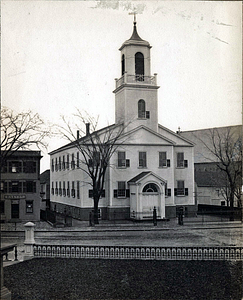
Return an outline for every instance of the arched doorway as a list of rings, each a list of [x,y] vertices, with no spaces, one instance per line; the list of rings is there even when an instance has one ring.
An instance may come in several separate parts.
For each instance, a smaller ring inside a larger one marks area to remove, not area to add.
[[[155,206],[156,208],[158,217],[161,217],[161,211],[160,206],[161,208],[160,202],[160,198],[161,192],[159,186],[155,183],[152,182],[145,184],[142,190],[142,212],[143,218],[151,218],[153,215],[153,210]]]

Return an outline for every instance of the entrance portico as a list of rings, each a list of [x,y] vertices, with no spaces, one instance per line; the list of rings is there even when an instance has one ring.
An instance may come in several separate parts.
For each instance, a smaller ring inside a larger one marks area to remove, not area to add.
[[[152,219],[153,217],[153,209],[156,208],[157,214],[157,218],[160,219],[165,218],[165,187],[166,181],[162,178],[152,172],[148,171],[149,172],[143,172],[139,174],[130,180],[128,182],[130,189],[130,217],[137,220]]]

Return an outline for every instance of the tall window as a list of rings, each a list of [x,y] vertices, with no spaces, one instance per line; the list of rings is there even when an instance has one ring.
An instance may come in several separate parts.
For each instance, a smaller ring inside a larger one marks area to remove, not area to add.
[[[95,167],[99,166],[100,162],[100,152],[96,151],[94,151],[92,155],[92,159],[89,159],[89,167]]]
[[[63,155],[62,169],[65,170],[65,155]]]
[[[125,71],[125,56],[123,53],[122,57],[121,66],[122,71],[122,75],[124,75]]]
[[[72,197],[75,197],[75,183],[76,182],[72,181],[72,186],[71,193]]]
[[[65,198],[66,194],[65,181],[63,181],[63,195]]]
[[[178,182],[177,180],[177,195],[179,195],[184,196],[185,194],[184,181],[183,180],[179,180]]]
[[[188,166],[188,161],[186,160],[184,160],[184,153],[182,152],[178,152],[177,155],[177,167],[182,168],[187,168]]]
[[[118,184],[118,189],[117,196],[120,197],[125,197],[126,195],[126,182],[124,181],[119,181]]]
[[[137,52],[135,55],[135,68],[136,80],[139,81],[144,81],[144,57],[142,53],[141,52]]]
[[[71,167],[73,170],[75,167],[75,162],[74,157],[74,153],[72,153]]]
[[[139,167],[144,168],[148,167],[147,166],[146,157],[146,152],[139,152]]]
[[[79,167],[79,152],[77,152],[77,163],[76,164],[78,169]]]
[[[77,199],[80,199],[80,183],[81,182],[77,181]]]
[[[55,195],[58,195],[58,182],[54,183],[56,184],[55,189]]]
[[[70,184],[68,180],[67,185],[67,196],[70,197]]]
[[[54,195],[54,182],[52,180],[52,183],[51,194]]]
[[[69,154],[67,154],[67,160],[66,165],[66,169],[69,169]]]
[[[166,167],[167,165],[167,159],[166,152],[159,152],[159,167]]]
[[[182,152],[178,152],[177,155],[177,167],[184,167],[184,153]]]
[[[50,160],[52,161],[51,168],[53,173],[54,169],[54,159]]]
[[[59,181],[59,195],[62,196],[62,190],[61,185],[61,181]]]
[[[141,98],[138,102],[138,118],[145,118],[146,116],[146,108],[145,101],[142,99]]]
[[[61,161],[61,157],[59,157],[59,171],[61,171],[62,166]]]
[[[125,151],[119,151],[118,154],[118,167],[126,167],[126,155]]]
[[[165,152],[159,152],[159,167],[161,168],[166,167],[170,167],[170,159],[167,159],[167,153]]]

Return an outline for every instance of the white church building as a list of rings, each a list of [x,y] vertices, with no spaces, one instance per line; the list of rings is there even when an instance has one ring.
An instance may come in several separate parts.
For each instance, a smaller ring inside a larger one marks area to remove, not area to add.
[[[99,203],[100,219],[131,219],[141,220],[152,218],[154,206],[156,207],[158,219],[170,218],[175,217],[177,209],[183,207],[185,215],[194,215],[197,210],[194,191],[194,144],[180,135],[158,124],[158,88],[156,74],[151,75],[150,64],[150,44],[138,36],[135,21],[132,36],[120,46],[121,58],[121,77],[116,79],[115,96],[115,122],[114,126],[121,123],[127,124],[124,130],[124,139],[122,145],[118,146],[110,161],[110,166],[107,170],[104,190]],[[86,173],[78,167],[81,154],[72,142],[50,153],[51,167],[50,183],[51,187],[51,207],[60,212],[66,212],[71,215],[82,220],[87,220],[93,207],[92,190]]]

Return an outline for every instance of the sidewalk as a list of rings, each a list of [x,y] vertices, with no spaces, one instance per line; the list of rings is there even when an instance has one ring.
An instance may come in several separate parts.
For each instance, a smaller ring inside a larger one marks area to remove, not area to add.
[[[176,217],[172,219],[163,221],[160,219],[155,227],[152,220],[148,221],[141,221],[119,220],[100,220],[98,225],[89,226],[89,221],[82,221],[75,219],[73,219],[72,227],[65,227],[57,228],[53,227],[48,223],[44,221],[33,222],[35,225],[35,231],[56,231],[60,232],[65,231],[93,231],[134,230],[140,231],[149,230],[165,230],[172,229],[176,230],[199,229],[222,228],[234,227],[238,228],[243,227],[243,223],[240,221],[221,221],[220,218],[209,218],[202,220],[201,217],[196,217],[192,218],[184,218],[184,222],[183,226],[179,225]],[[19,223],[1,223],[1,232],[15,231],[18,232],[25,231],[24,225],[28,222],[23,222]]]

